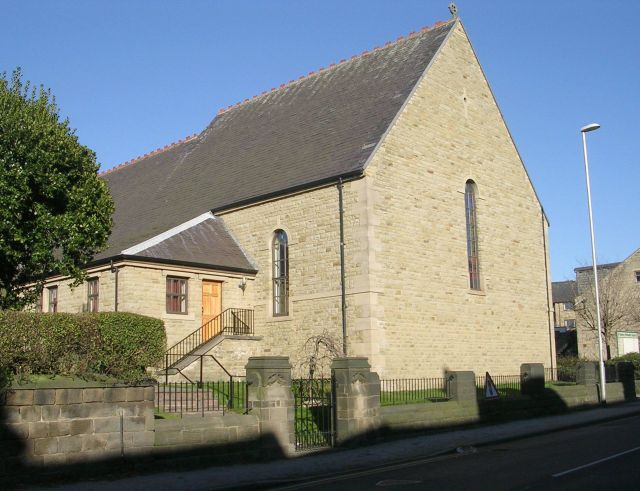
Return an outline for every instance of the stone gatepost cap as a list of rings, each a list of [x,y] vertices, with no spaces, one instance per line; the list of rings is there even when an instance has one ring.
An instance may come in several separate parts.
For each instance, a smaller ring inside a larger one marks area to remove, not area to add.
[[[292,367],[289,361],[289,357],[283,356],[259,356],[257,357],[249,357],[248,362],[245,367],[247,369],[285,369],[290,370]]]
[[[372,368],[368,362],[368,358],[364,357],[341,357],[333,360],[331,366],[332,369],[345,369],[349,368],[366,369]]]
[[[445,377],[447,377],[454,376],[459,378],[464,377],[470,377],[475,378],[475,373],[474,371],[466,370],[447,370],[445,373]]]

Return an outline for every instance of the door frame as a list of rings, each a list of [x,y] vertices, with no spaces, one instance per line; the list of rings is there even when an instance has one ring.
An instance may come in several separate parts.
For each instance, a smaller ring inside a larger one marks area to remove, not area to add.
[[[211,326],[206,329],[203,328],[208,322],[221,314],[223,310],[222,305],[222,286],[223,282],[218,280],[202,279],[201,282],[201,326],[203,329],[202,337],[204,342],[218,334],[219,329],[216,329],[216,326]],[[218,284],[218,291],[219,293],[218,298],[219,312],[214,316],[210,316],[210,319],[205,322],[204,308],[205,304],[204,300],[205,294],[204,296],[205,282],[210,284],[214,283]]]

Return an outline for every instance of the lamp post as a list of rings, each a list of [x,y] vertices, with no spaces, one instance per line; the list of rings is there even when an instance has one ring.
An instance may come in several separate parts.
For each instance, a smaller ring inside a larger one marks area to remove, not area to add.
[[[593,222],[590,183],[586,137],[586,133],[600,128],[600,124],[592,123],[581,128],[585,169],[588,206],[590,230],[592,255],[593,272],[595,285],[595,296],[597,321],[600,379],[602,403],[606,403],[606,383],[603,358],[601,316],[599,294],[599,287],[596,258],[595,238]]]

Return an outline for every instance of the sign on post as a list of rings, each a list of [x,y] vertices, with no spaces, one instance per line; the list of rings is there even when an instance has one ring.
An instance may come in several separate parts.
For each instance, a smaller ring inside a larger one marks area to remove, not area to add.
[[[490,400],[499,398],[499,394],[495,385],[489,373],[486,371],[485,380],[484,391],[485,399]]]

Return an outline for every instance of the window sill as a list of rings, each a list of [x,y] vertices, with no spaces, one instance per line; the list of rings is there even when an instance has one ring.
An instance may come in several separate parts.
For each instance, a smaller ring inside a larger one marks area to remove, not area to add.
[[[191,313],[192,314],[180,314],[164,313],[161,318],[163,319],[170,320],[196,321],[195,320],[195,314]]]
[[[267,322],[274,322],[289,321],[293,320],[293,316],[291,315],[287,315],[285,316],[268,316],[267,318]]]
[[[486,296],[486,292],[484,290],[480,290],[468,289],[468,294],[478,296]]]

